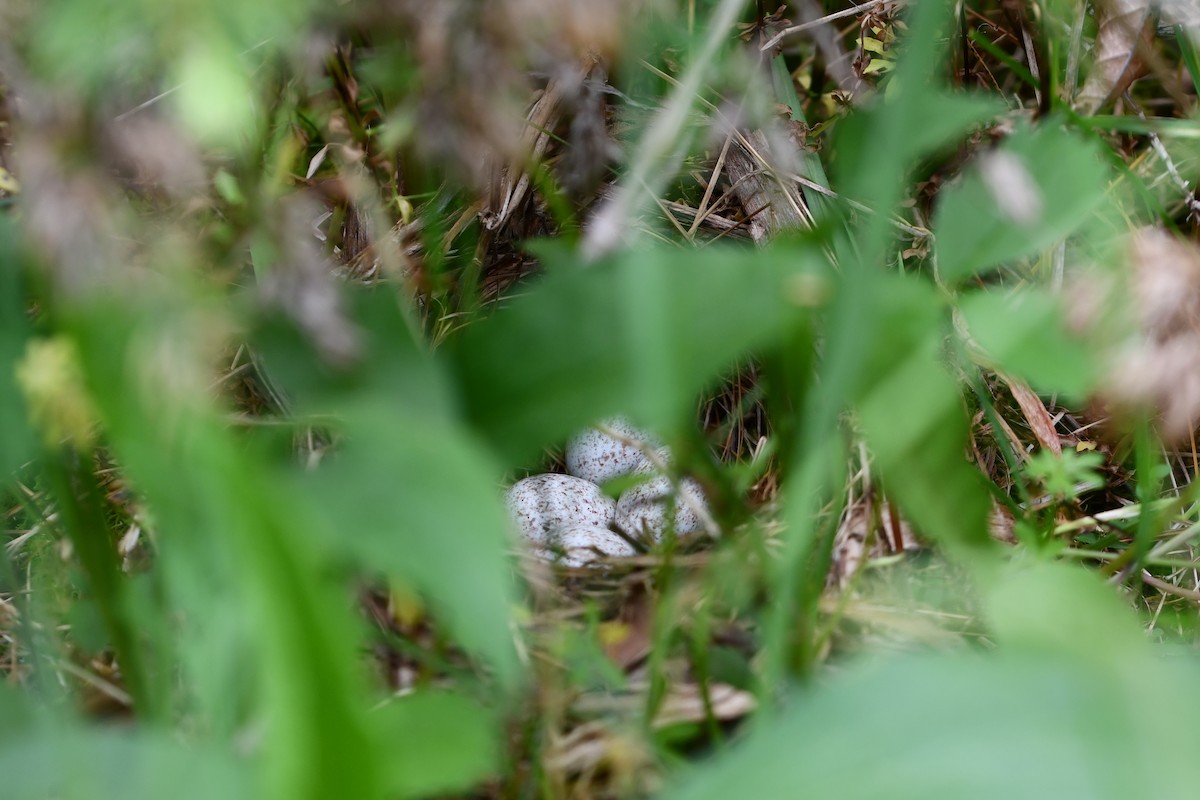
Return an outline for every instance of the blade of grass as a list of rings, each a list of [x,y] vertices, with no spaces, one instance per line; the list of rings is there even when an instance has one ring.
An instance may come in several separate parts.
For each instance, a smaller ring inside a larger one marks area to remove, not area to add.
[[[1183,25],[1175,25],[1176,39],[1184,62],[1195,89],[1200,93],[1200,53],[1197,48],[1197,41],[1200,37],[1195,31]]]
[[[102,505],[95,475],[87,459],[73,452],[48,453],[42,460],[43,472],[54,492],[61,524],[71,542],[87,580],[88,592],[96,603],[121,669],[121,673],[137,710],[149,721],[159,718],[163,709],[161,699],[150,691],[149,681],[134,631],[131,627],[124,608],[125,581]]]
[[[777,54],[770,59],[770,66],[772,83],[776,97],[791,110],[792,120],[807,124],[798,95],[782,54]],[[818,192],[805,192],[805,199],[810,207],[817,226],[834,218],[836,209],[831,198],[825,196]],[[806,177],[823,187],[831,188],[819,154],[806,148],[802,152]]]

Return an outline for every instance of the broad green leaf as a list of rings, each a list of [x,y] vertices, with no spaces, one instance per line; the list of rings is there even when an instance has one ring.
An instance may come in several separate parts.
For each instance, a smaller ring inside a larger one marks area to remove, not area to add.
[[[875,106],[855,113],[838,124],[836,140],[836,173],[843,180],[853,181],[861,193],[870,192],[881,184],[880,175],[866,172],[869,164],[874,169],[886,168],[898,181],[903,171],[914,166],[918,159],[956,142],[972,129],[1002,113],[1005,107],[992,98],[981,95],[962,95],[929,88],[906,97],[912,109],[895,109],[901,100],[894,98],[879,99],[883,106]],[[889,141],[889,147],[880,147],[880,141]]]
[[[904,356],[857,406],[858,417],[886,491],[897,500],[906,515],[924,532],[948,544],[984,545],[988,542],[987,515],[991,504],[980,474],[967,461],[967,420],[958,386],[939,361],[937,347],[941,338],[932,338]]]
[[[379,760],[387,766],[387,784],[394,797],[416,797],[464,792],[494,774],[499,767],[498,727],[496,718],[476,702],[464,696],[442,691],[422,691],[401,698],[374,712],[372,718],[381,751]]]
[[[457,418],[452,386],[432,356],[416,340],[393,295],[378,290],[351,294],[351,308],[363,349],[358,363],[340,369],[322,362],[292,326],[276,321],[264,326],[258,339],[266,371],[300,415],[326,423],[345,438],[332,458],[318,470],[304,473],[294,487],[307,500],[320,544],[334,560],[351,560],[358,569],[374,573],[381,570],[424,593],[464,647],[486,658],[508,684],[516,680],[516,661],[509,625],[516,597],[506,553],[514,546],[508,535],[510,523],[500,498],[500,470],[486,451],[468,437]]]
[[[1098,146],[1071,134],[1051,121],[1032,129],[1024,125],[995,150],[979,154],[960,182],[943,190],[934,219],[939,274],[947,281],[958,281],[1004,263],[1036,253],[1073,233],[1105,199],[1107,170]]]
[[[123,732],[63,724],[26,727],[22,736],[0,742],[0,773],[3,777],[2,793],[6,800],[42,800],[49,797],[71,800],[202,800],[219,797],[234,800],[256,798],[249,764],[236,760],[232,754],[207,747],[186,747],[167,734],[155,732]]]
[[[898,501],[907,516],[925,532],[947,543],[981,543],[987,540],[986,517],[990,503],[980,475],[966,461],[967,421],[958,385],[940,360],[947,311],[930,284],[914,277],[879,273],[866,276],[856,295],[858,314],[844,318],[863,320],[856,326],[853,321],[839,329],[839,340],[830,343],[831,369],[855,369],[838,361],[858,366],[858,378],[846,381],[858,419],[874,457],[886,491]]]
[[[467,648],[485,656],[505,683],[515,684],[519,671],[509,623],[516,599],[507,554],[516,545],[509,535],[510,522],[501,498],[500,472],[487,453],[454,425],[410,418],[385,405],[355,408],[344,426],[348,437],[334,461],[298,482],[315,518],[321,520],[324,543],[337,555],[353,557],[362,568],[383,571],[421,590],[445,617],[456,639]]]
[[[317,354],[306,337],[290,321],[275,316],[261,321],[253,342],[263,370],[295,415],[336,422],[349,406],[368,398],[392,403],[410,417],[453,419],[458,409],[449,379],[419,340],[393,292],[358,288],[345,292],[347,317],[353,321],[360,352],[354,364],[330,365]]]
[[[1005,292],[996,290],[972,292],[960,298],[959,308],[972,337],[983,349],[986,358],[994,362],[991,366],[1025,380],[1042,392],[1061,392],[1081,399],[1093,385],[1097,370],[1094,348],[1078,337],[1073,337],[1066,328],[1060,303],[1052,296],[1033,290]]]
[[[1040,561],[1016,560],[990,586],[985,598],[985,612],[999,645],[1052,653],[1076,653],[1079,657],[1131,667],[1140,662],[1127,656],[1145,647],[1145,637],[1135,616],[1125,602],[1094,573],[1077,565]]]
[[[1128,652],[1127,670],[1115,669],[1087,658],[1014,652],[983,656],[960,653],[893,659],[850,670],[793,698],[783,716],[756,731],[731,752],[711,760],[662,797],[666,800],[725,800],[730,797],[804,797],[889,798],[893,800],[1010,800],[1014,798],[1123,798],[1142,795],[1150,785],[1157,796],[1191,796],[1200,781],[1200,764],[1194,756],[1200,742],[1193,723],[1200,706],[1196,693],[1185,690],[1200,678],[1195,664],[1170,664],[1146,658]]]
[[[249,656],[261,714],[266,718],[262,795],[292,798],[327,797],[342,791],[364,798],[378,797],[380,779],[371,757],[350,613],[331,577],[318,563],[303,500],[256,449],[235,438],[201,392],[189,391],[192,373],[202,374],[201,353],[191,349],[195,327],[211,320],[199,297],[182,306],[177,297],[138,298],[111,305],[98,296],[85,308],[74,309],[68,318],[114,453],[153,511],[161,535],[159,545],[178,568],[189,556],[196,571],[213,568],[213,588],[228,580],[246,605],[237,611],[250,619],[253,638],[242,651],[209,650],[209,659]],[[203,615],[213,611],[185,595],[173,596],[186,610]]]
[[[620,409],[655,427],[669,427],[690,412],[697,394],[738,358],[780,332],[794,314],[795,285],[787,281],[814,263],[817,254],[798,246],[763,251],[713,247],[700,250],[640,248],[605,264],[582,268],[567,250],[543,248],[552,272],[487,320],[469,326],[452,346],[467,415],[487,438],[513,463],[528,459],[581,426]]]

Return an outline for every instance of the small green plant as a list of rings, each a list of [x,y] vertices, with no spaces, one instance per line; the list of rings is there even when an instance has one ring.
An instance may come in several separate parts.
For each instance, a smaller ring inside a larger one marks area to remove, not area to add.
[[[1086,451],[1080,452],[1069,449],[1059,454],[1046,450],[1040,451],[1029,457],[1025,470],[1027,477],[1059,503],[1067,502],[1076,499],[1083,493],[1103,487],[1104,481],[1098,470],[1105,458],[1100,453]]]

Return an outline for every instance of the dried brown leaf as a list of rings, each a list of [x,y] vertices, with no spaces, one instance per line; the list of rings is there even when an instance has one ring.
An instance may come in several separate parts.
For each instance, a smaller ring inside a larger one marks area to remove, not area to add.
[[[1021,381],[1006,376],[1005,379],[1013,396],[1040,445],[1058,455],[1062,454],[1061,444],[1051,416],[1040,398],[1028,385]]]
[[[859,503],[847,510],[835,537],[832,558],[828,582],[841,590],[846,588],[852,578],[860,568],[865,550],[865,545],[869,530],[869,506],[865,503]]]
[[[601,624],[602,647],[609,659],[622,669],[627,669],[644,659],[652,648],[653,608],[652,598],[644,593],[638,593],[626,603],[618,619]]]
[[[1109,103],[1128,87],[1140,74],[1143,68],[1137,55],[1140,42],[1147,42],[1152,32],[1150,0],[1105,0],[1097,5],[1098,28],[1095,42],[1093,67],[1078,97],[1079,109],[1086,114],[1092,114]]]
[[[991,510],[988,519],[988,527],[990,535],[995,539],[1010,544],[1014,544],[1018,541],[1015,532],[1015,520],[1011,512],[998,502],[993,501]]]
[[[708,719],[710,709],[713,718],[723,721],[739,719],[753,712],[757,705],[754,695],[730,685],[721,683],[711,683],[708,687],[708,701],[706,705],[703,691],[700,685],[692,683],[673,687],[664,700],[654,720],[654,726],[659,728],[681,723],[699,723]]]

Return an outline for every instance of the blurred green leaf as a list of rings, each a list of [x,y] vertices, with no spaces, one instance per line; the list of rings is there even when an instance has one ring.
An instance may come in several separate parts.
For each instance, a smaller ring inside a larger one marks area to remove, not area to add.
[[[920,530],[948,544],[986,545],[989,541],[986,521],[991,502],[981,476],[966,460],[967,420],[958,386],[937,358],[937,340],[933,340],[906,355],[857,407],[859,418],[886,490]]]
[[[175,78],[178,88],[172,98],[183,125],[205,144],[231,148],[248,141],[259,121],[253,103],[254,92],[248,71],[240,62],[236,52],[228,44],[218,40],[202,41],[187,48],[178,63]]]
[[[336,460],[298,483],[316,518],[324,521],[325,543],[337,554],[352,554],[363,568],[384,571],[421,590],[445,616],[458,642],[486,657],[502,682],[512,686],[520,676],[509,622],[516,598],[507,555],[514,545],[500,487],[500,471],[478,445],[463,435],[457,426],[405,416],[386,406],[360,409],[346,424],[347,442]]]
[[[1142,795],[1150,785],[1158,796],[1190,796],[1200,782],[1193,720],[1200,707],[1196,694],[1182,689],[1200,678],[1194,666],[1129,657],[1140,668],[1119,670],[1085,657],[1009,652],[986,657],[957,653],[890,659],[852,669],[796,697],[782,717],[755,732],[738,748],[696,769],[688,779],[662,795],[665,800],[725,800],[733,796],[779,798],[796,796],[928,800],[1010,800],[1014,798],[1122,798]]]
[[[864,167],[876,159],[893,169],[903,169],[913,166],[918,159],[956,142],[971,129],[1003,113],[1005,107],[993,98],[980,95],[951,94],[947,91],[927,90],[913,93],[900,100],[891,97],[876,99],[880,104],[852,114],[838,124],[836,139],[837,176],[842,180],[864,185],[864,192],[878,188],[878,176],[866,173]],[[880,141],[889,141],[889,147],[880,147]],[[871,155],[876,151],[886,151],[877,155]]]
[[[1151,649],[1134,616],[1110,586],[1078,566],[1022,562],[991,575],[985,609],[1001,648],[986,654],[947,653],[885,658],[852,668],[795,696],[784,714],[753,732],[740,748],[696,769],[688,779],[663,796],[668,800],[723,799],[732,795],[758,797],[820,796],[912,798],[916,800],[1031,797],[1116,798],[1135,795],[1148,784],[1165,796],[1189,796],[1200,777],[1200,763],[1191,755],[1200,742],[1192,723],[1200,707],[1200,696],[1187,690],[1200,676],[1195,660],[1164,661]]]
[[[876,104],[848,130],[847,147],[839,146],[836,184],[846,195],[868,204],[876,213],[867,219],[855,242],[863,255],[862,263],[873,268],[886,254],[888,240],[894,235],[887,218],[900,201],[906,173],[918,159],[960,137],[970,127],[1003,110],[995,102],[976,95],[951,95],[944,87],[941,67],[951,38],[944,34],[953,8],[947,3],[924,3],[913,7],[913,12],[906,20],[907,32],[896,45],[900,58],[885,91],[876,96]]]
[[[47,0],[40,3],[32,19],[31,60],[42,76],[59,84],[92,92],[113,91],[113,82],[132,83],[158,81],[164,76],[163,63],[177,60],[175,78],[190,71],[194,54],[211,46],[236,54],[265,47],[285,49],[291,37],[300,35],[312,3],[307,0],[263,0],[257,3],[224,0],[196,3],[185,0]],[[250,103],[252,94],[238,98],[222,97],[222,102]],[[157,91],[175,91],[183,85],[160,85]],[[192,75],[215,76],[206,69]],[[193,87],[192,91],[207,92],[203,87]],[[200,119],[202,127],[211,124]],[[211,109],[220,116],[222,109]]]
[[[255,793],[247,763],[235,760],[232,754],[208,748],[183,746],[165,733],[132,733],[98,729],[62,722],[28,726],[19,738],[0,744],[0,772],[5,800],[43,800],[49,796],[63,800],[160,800],[167,797],[179,800],[244,799],[260,796]]]
[[[122,297],[118,303],[99,294],[64,318],[76,341],[113,450],[130,479],[154,509],[162,534],[160,545],[177,568],[188,558],[200,581],[184,584],[173,598],[195,614],[210,613],[202,598],[181,593],[228,581],[246,605],[237,610],[251,620],[247,645],[260,691],[257,698],[268,721],[264,745],[264,796],[319,799],[343,791],[365,799],[378,796],[379,777],[370,753],[360,677],[355,660],[352,618],[330,576],[319,567],[309,529],[315,524],[300,513],[305,502],[257,450],[234,437],[223,420],[188,380],[202,373],[194,326],[212,323],[201,297],[162,296]]]
[[[450,385],[439,365],[417,341],[394,296],[382,291],[352,293],[352,311],[363,345],[363,355],[353,367],[335,368],[321,361],[295,327],[279,320],[263,327],[258,338],[266,371],[302,418],[306,415],[327,422],[346,439],[334,457],[320,469],[298,476],[294,490],[308,502],[322,546],[333,559],[351,558],[357,567],[373,573],[381,570],[422,592],[444,616],[459,643],[486,658],[506,684],[515,684],[518,674],[509,620],[516,598],[507,552],[516,545],[509,535],[510,522],[500,494],[501,471],[488,452],[464,434]]]
[[[932,286],[919,278],[878,272],[858,292],[860,314],[871,320],[862,333],[852,329],[842,331],[844,337],[872,336],[856,346],[862,354],[856,360],[861,372],[853,403],[887,491],[899,502],[906,515],[923,531],[948,543],[982,544],[988,542],[986,519],[991,504],[980,474],[966,461],[968,423],[958,385],[942,363],[941,352],[947,310]],[[832,345],[830,358],[842,358],[836,344]]]
[[[24,356],[29,335],[29,323],[24,305],[26,297],[22,276],[23,260],[17,244],[11,216],[2,216],[0,220],[0,284],[0,484],[6,483],[16,469],[32,457],[35,443],[22,394],[16,383],[16,364]]]
[[[546,247],[540,249],[551,273],[488,319],[469,326],[453,344],[455,364],[469,417],[505,457],[519,464],[584,425],[620,410],[655,428],[669,428],[691,410],[696,394],[740,356],[779,333],[799,310],[790,300],[802,286],[788,281],[807,269],[813,282],[824,280],[814,273],[818,254],[805,248],[781,246],[763,251],[714,247],[699,250],[642,247],[607,263],[582,268],[570,250]]]
[[[1060,392],[1082,399],[1093,386],[1097,372],[1094,346],[1069,332],[1063,318],[1063,310],[1058,299],[1038,289],[1006,292],[998,290],[979,291],[966,294],[960,299],[959,308],[972,336],[994,363],[995,368],[1024,379],[1041,392]]]
[[[0,719],[4,720],[4,724],[0,726],[0,753],[13,744],[26,738],[28,732],[36,722],[36,711],[29,695],[6,683],[0,683]],[[6,556],[0,553],[0,559]]]
[[[481,708],[476,701],[450,692],[420,691],[392,702],[373,713],[372,720],[379,743],[383,749],[379,760],[387,766],[387,786],[392,796],[407,798],[466,791],[494,774],[499,767],[498,724],[493,714]]]
[[[346,291],[347,317],[353,320],[362,351],[355,364],[335,366],[320,358],[309,340],[291,321],[275,316],[261,320],[253,342],[266,376],[280,391],[296,416],[337,418],[361,401],[385,401],[411,415],[427,418],[453,419],[459,410],[446,372],[424,347],[395,295],[385,290],[360,289]]]
[[[1092,662],[1109,664],[1120,670],[1134,670],[1142,666],[1141,658],[1149,653],[1146,638],[1130,608],[1100,577],[1078,565],[1018,558],[996,577],[985,596],[985,612],[997,641],[1004,647],[1020,647],[1033,653],[1072,654]]]
[[[1023,125],[996,150],[979,155],[959,183],[947,187],[941,194],[934,219],[939,274],[947,281],[958,281],[999,265],[1037,252],[1071,234],[1105,198],[1108,171],[1099,148],[1049,121],[1032,128]]]
[[[86,652],[95,653],[100,651],[108,644],[103,617],[95,602],[86,597],[81,597],[69,608],[66,617],[66,623],[70,625],[73,642]]]

